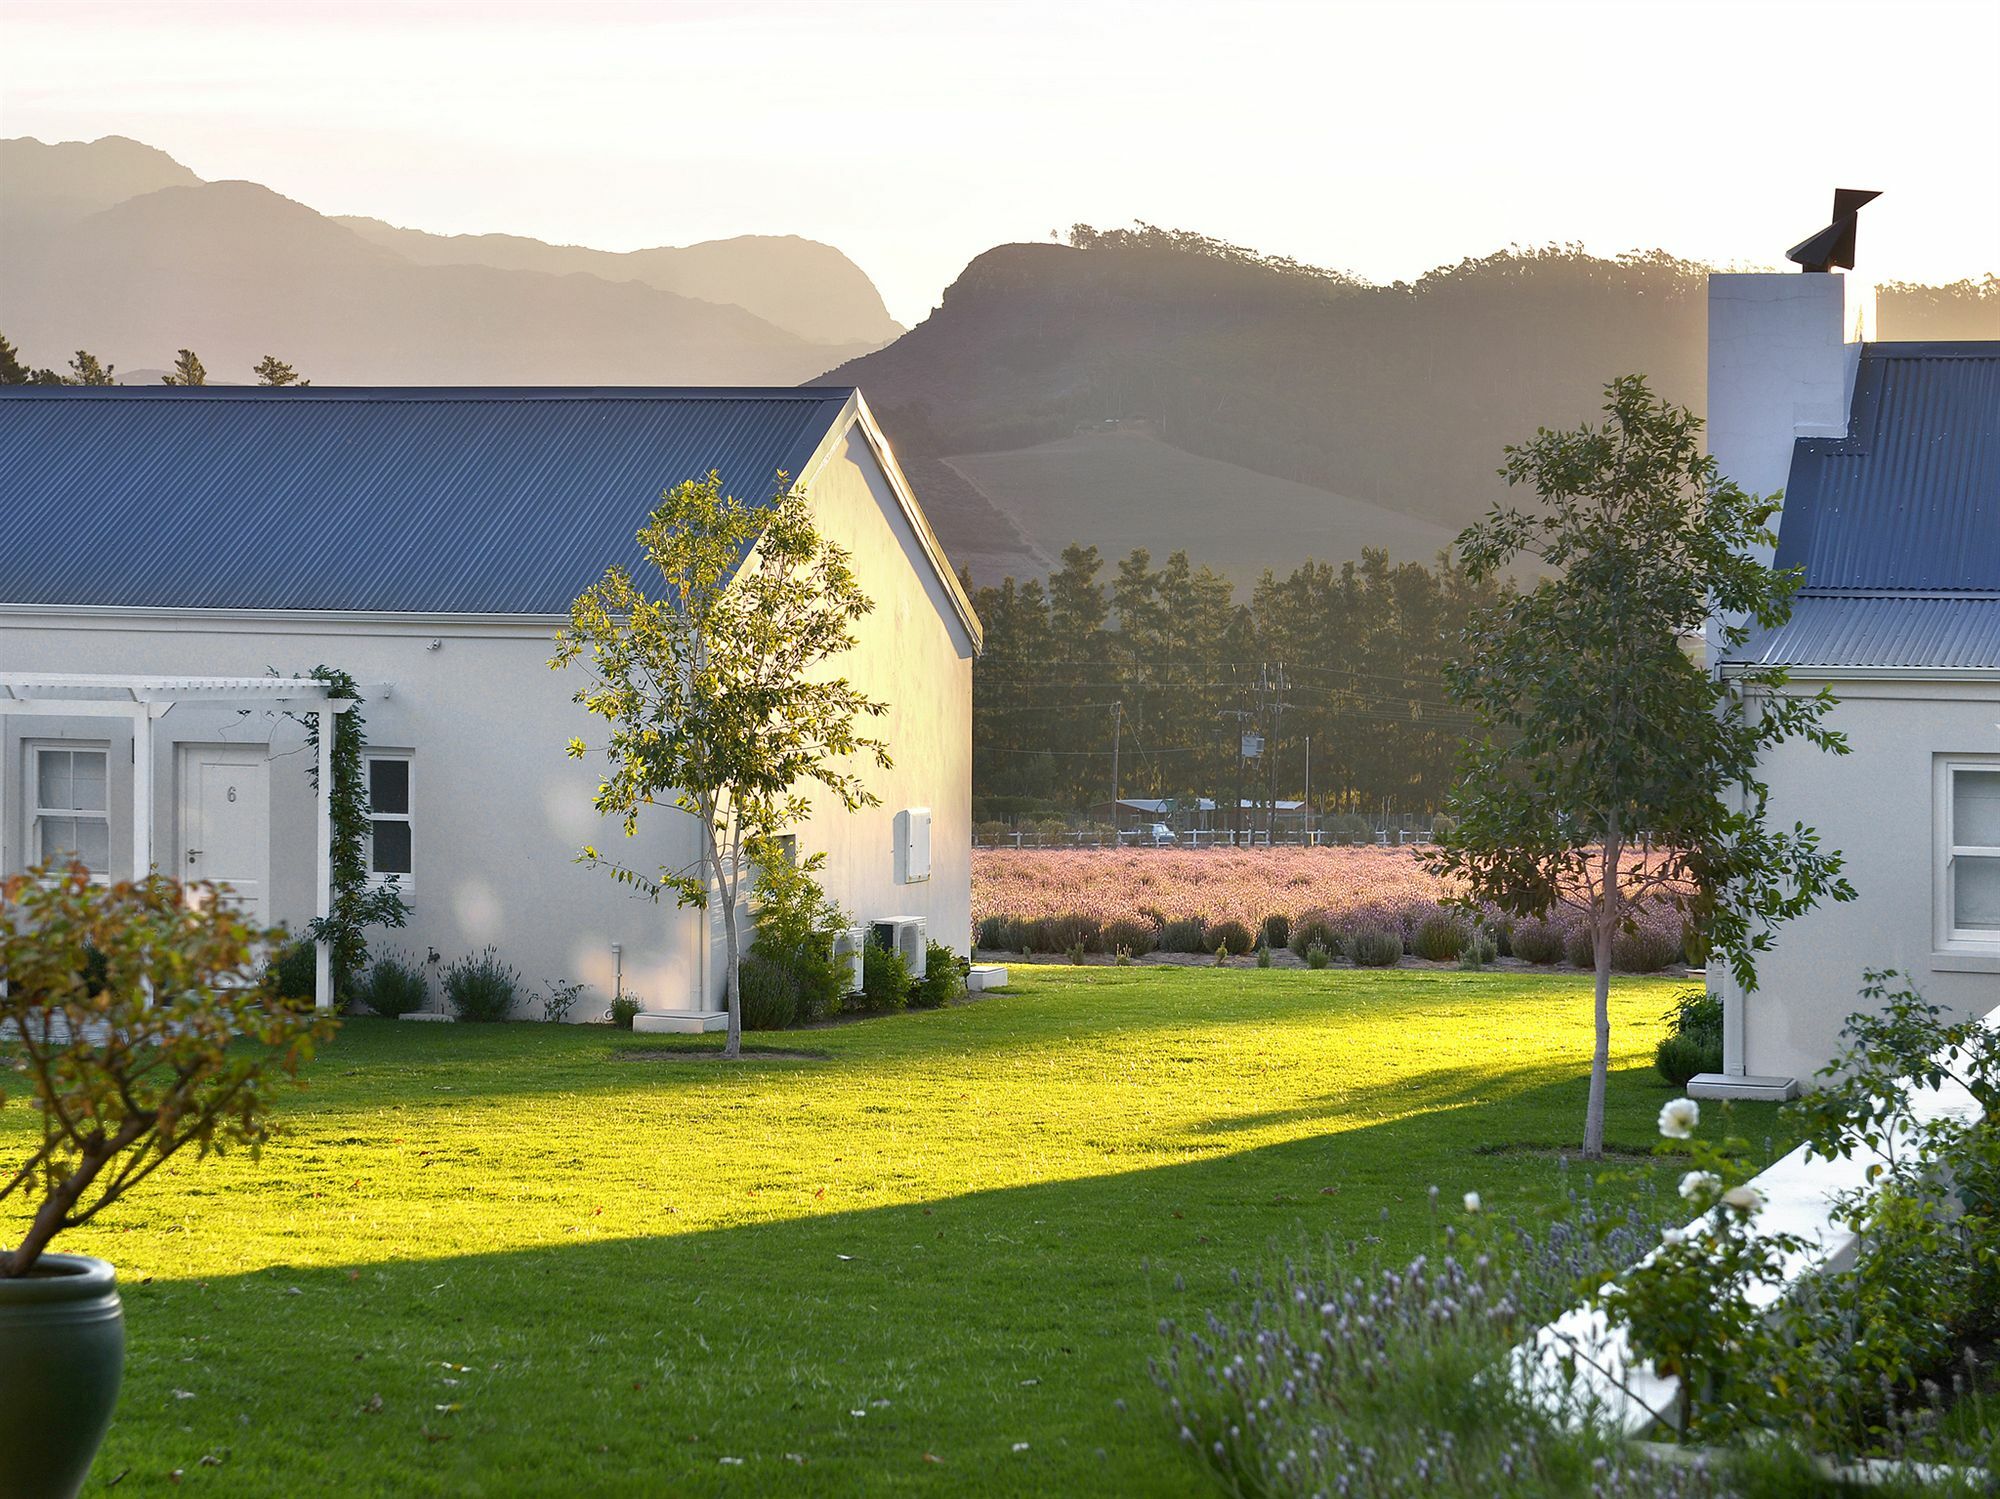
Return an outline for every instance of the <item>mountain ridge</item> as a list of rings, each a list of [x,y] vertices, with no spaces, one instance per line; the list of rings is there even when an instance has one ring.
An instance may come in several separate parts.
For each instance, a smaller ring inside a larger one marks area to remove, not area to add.
[[[835,249],[801,240],[806,269],[794,274],[777,269],[795,242],[771,237],[748,249],[721,242],[632,253],[639,259],[509,237],[514,259],[543,259],[550,267],[480,264],[447,238],[406,230],[422,259],[255,182],[205,181],[162,151],[122,137],[51,144],[24,137],[0,141],[0,298],[7,334],[35,364],[57,365],[80,346],[119,366],[161,366],[179,346],[196,349],[217,379],[241,378],[263,353],[275,353],[321,383],[794,384],[880,343],[875,337],[830,341],[782,326],[733,298],[758,299],[768,312],[804,309],[811,334],[829,332],[826,310],[877,333],[894,327],[867,277]],[[582,263],[635,268],[638,274],[596,275]],[[681,291],[653,284],[669,274]]]
[[[499,269],[539,269],[555,274],[587,273],[609,280],[635,280],[672,293],[742,308],[810,340],[832,344],[881,346],[902,334],[870,280],[835,247],[799,236],[746,235],[689,244],[617,252],[502,233],[442,235],[364,216],[338,215],[331,220],[420,264],[477,264]],[[785,279],[802,265],[814,265],[816,275],[795,285]]]

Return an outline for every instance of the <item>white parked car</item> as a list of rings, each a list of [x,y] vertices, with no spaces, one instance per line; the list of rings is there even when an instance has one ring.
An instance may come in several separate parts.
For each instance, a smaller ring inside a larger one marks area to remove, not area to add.
[[[1145,846],[1163,846],[1175,844],[1178,840],[1169,826],[1163,822],[1155,822],[1123,830],[1121,836],[1124,841]]]

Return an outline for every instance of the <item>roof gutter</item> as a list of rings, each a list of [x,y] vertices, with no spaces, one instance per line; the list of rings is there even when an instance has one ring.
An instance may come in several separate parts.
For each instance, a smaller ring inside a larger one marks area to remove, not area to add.
[[[1724,662],[1719,669],[1724,680],[1737,680],[1750,671],[1781,669],[1791,677],[1818,680],[1855,680],[1961,682],[2000,681],[2000,666],[1987,667],[1813,665],[1798,663]]]

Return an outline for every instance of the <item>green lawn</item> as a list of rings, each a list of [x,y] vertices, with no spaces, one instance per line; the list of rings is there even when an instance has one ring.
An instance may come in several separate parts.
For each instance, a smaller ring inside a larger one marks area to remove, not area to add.
[[[219,1494],[1060,1493],[1200,1493],[1201,1481],[1171,1443],[1145,1370],[1158,1322],[1229,1300],[1228,1271],[1330,1233],[1413,1247],[1433,1234],[1425,1189],[1481,1190],[1490,1212],[1532,1214],[1557,1204],[1581,1175],[1554,1154],[1582,1125],[1588,980],[1512,974],[1024,968],[1014,992],[955,1007],[753,1042],[824,1050],[820,1060],[618,1060],[654,1040],[593,1028],[349,1023],[284,1112],[285,1137],[259,1161],[183,1162],[64,1247],[112,1258],[125,1283],[130,1349],[126,1388],[90,1492],[206,1491]],[[1611,1139],[1643,1148],[1666,1090],[1645,1065],[1673,983],[1619,980]],[[32,1122],[15,1106],[0,1112],[0,1160]],[[1746,1109],[1738,1129],[1759,1140],[1772,1115]]]

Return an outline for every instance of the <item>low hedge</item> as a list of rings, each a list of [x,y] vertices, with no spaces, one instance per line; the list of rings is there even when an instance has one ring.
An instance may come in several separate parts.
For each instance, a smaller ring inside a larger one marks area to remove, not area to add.
[[[1386,967],[1395,965],[1405,953],[1401,935],[1385,928],[1372,927],[1359,930],[1349,939],[1348,954],[1357,967]]]
[[[1410,944],[1412,953],[1422,959],[1440,962],[1453,961],[1459,958],[1467,945],[1468,933],[1463,922],[1450,916],[1430,916],[1419,924]]]
[[[428,997],[424,973],[415,960],[401,953],[391,953],[378,958],[370,969],[362,996],[370,1010],[377,1015],[391,1019],[422,1010]]]
[[[928,942],[926,946],[926,966],[924,975],[912,983],[907,1004],[912,1008],[938,1008],[965,993],[965,978],[958,955],[950,948],[935,942]]]
[[[1234,920],[1224,920],[1209,926],[1204,933],[1202,951],[1210,953],[1222,951],[1232,956],[1247,955],[1255,944],[1255,937],[1244,923]]]
[[[1291,925],[1288,944],[1297,956],[1304,958],[1315,945],[1332,955],[1343,950],[1340,931],[1329,915],[1321,911],[1309,911],[1301,914]]]
[[[1107,924],[1103,931],[1103,947],[1106,952],[1116,954],[1122,952],[1134,958],[1144,956],[1154,951],[1159,944],[1160,930],[1149,922],[1129,919],[1119,919]]]
[[[1513,956],[1525,962],[1546,966],[1560,962],[1564,956],[1566,937],[1561,927],[1545,920],[1530,919],[1516,923],[1510,933],[1509,942]]]

